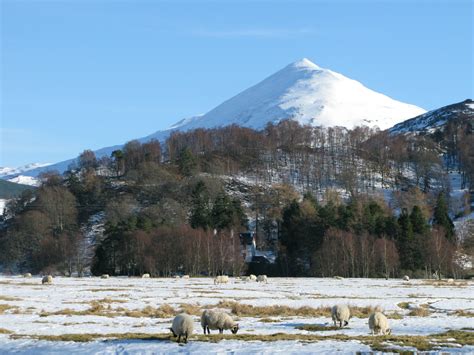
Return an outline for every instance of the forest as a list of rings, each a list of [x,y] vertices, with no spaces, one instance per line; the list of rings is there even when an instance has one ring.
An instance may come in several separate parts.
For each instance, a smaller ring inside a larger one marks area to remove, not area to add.
[[[137,275],[147,272],[155,276],[188,275],[245,274],[260,266],[269,275],[296,276],[395,277],[405,274],[416,277],[449,276],[461,277],[467,275],[459,259],[474,252],[474,226],[469,225],[462,238],[455,233],[452,219],[470,213],[470,196],[468,192],[455,203],[450,197],[449,171],[460,174],[462,188],[469,189],[474,178],[474,142],[471,126],[457,122],[450,123],[444,130],[422,135],[392,135],[388,132],[362,127],[352,129],[301,126],[293,121],[284,121],[276,125],[269,124],[262,132],[236,126],[173,133],[164,143],[131,141],[109,156],[97,157],[90,149],[82,153],[63,175],[53,171],[41,175],[41,186],[34,191],[28,190],[8,203],[0,228],[0,267],[7,272],[29,271],[34,273]],[[239,232],[255,231],[257,249],[271,251],[276,257],[275,262],[264,266],[244,263]]]

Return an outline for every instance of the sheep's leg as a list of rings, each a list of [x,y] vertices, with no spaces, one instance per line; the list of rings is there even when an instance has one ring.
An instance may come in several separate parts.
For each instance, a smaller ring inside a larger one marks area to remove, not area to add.
[[[342,321],[339,321],[339,327],[342,328]]]
[[[219,333],[222,334],[223,334],[223,328],[219,328]]]
[[[207,333],[210,334],[210,329],[208,325],[207,328]]]
[[[178,336],[177,342],[180,343],[181,339],[181,334],[179,335]]]
[[[187,345],[188,339],[188,334],[186,331],[184,338],[184,343],[186,343]]]

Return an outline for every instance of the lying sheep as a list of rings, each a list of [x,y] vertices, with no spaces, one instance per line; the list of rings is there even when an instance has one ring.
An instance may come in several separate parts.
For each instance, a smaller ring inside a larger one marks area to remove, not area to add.
[[[263,282],[268,283],[268,280],[266,275],[258,275],[257,279],[255,280],[258,282]]]
[[[350,310],[348,306],[346,305],[336,305],[332,307],[331,312],[332,319],[334,322],[334,326],[336,326],[338,321],[339,323],[339,327],[343,328],[343,323],[344,321],[344,326],[347,326],[351,315],[350,314]]]
[[[403,278],[404,281],[409,281],[410,279],[408,275],[405,275]]]
[[[188,279],[191,277],[188,275],[183,275],[182,278],[184,279]]]
[[[32,274],[30,273],[25,273],[24,275],[23,273],[23,278],[31,278],[32,276]]]
[[[148,273],[146,273],[142,275],[142,278],[150,278],[150,274]]]
[[[449,278],[448,280],[447,278],[447,283],[454,283],[454,279],[453,278]]]
[[[215,285],[220,284],[227,284],[229,281],[229,277],[225,275],[221,275],[219,276],[218,276],[214,279],[214,283]]]
[[[218,329],[220,334],[222,334],[224,330],[230,329],[233,334],[237,333],[239,329],[239,325],[233,320],[231,316],[224,312],[212,310],[204,310],[201,317],[201,323],[204,333],[210,334],[210,329]]]
[[[252,281],[256,281],[257,280],[257,276],[253,274],[249,275],[250,280]]]
[[[110,276],[107,274],[102,274],[101,277],[101,279],[108,279]]]
[[[171,328],[169,328],[173,334],[174,337],[178,337],[177,341],[179,344],[181,340],[181,336],[184,336],[184,343],[187,343],[188,337],[193,334],[194,324],[192,317],[185,313],[181,313],[176,316],[173,320]]]
[[[391,334],[391,330],[389,327],[388,321],[386,317],[383,313],[376,311],[370,315],[368,323],[369,323],[369,327],[373,336],[375,334],[380,335],[386,335]]]
[[[52,284],[53,282],[53,277],[51,275],[47,275],[42,278],[42,284]]]

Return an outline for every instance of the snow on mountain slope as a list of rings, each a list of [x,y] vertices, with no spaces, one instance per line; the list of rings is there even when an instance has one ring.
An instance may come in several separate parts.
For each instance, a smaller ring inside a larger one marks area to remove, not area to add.
[[[285,119],[295,120],[302,124],[329,126],[343,126],[349,128],[360,125],[378,126],[383,129],[390,127],[397,123],[425,112],[419,107],[399,102],[369,89],[358,82],[328,69],[323,69],[305,58],[289,65],[261,82],[226,101],[204,115],[174,127],[189,129],[205,127],[209,128],[232,124],[258,129],[263,129],[268,122],[278,122]]]
[[[444,126],[449,120],[472,120],[474,124],[474,101],[470,99],[465,100],[465,101],[450,105],[434,110],[400,123],[389,129],[389,132],[393,134],[403,134],[411,132],[427,132],[435,130]]]
[[[4,178],[10,176],[15,176],[31,170],[51,165],[51,163],[31,163],[26,165],[15,168],[7,167],[0,167],[0,178]]]
[[[317,126],[341,126],[349,128],[359,125],[377,126],[383,129],[390,127],[397,123],[426,112],[422,108],[397,101],[367,88],[360,83],[328,69],[321,68],[305,58],[289,65],[255,85],[235,96],[203,115],[183,119],[165,130],[161,130],[137,140],[144,142],[154,139],[164,141],[173,131],[185,131],[197,128],[215,128],[234,124],[261,130],[270,122],[275,123],[287,119],[295,120],[302,124]],[[51,166],[46,169],[37,169],[30,171],[27,175],[35,176],[42,171],[52,169],[62,172],[75,160],[71,159]],[[103,148],[95,152],[98,157],[110,155],[112,151],[122,146],[116,146]]]

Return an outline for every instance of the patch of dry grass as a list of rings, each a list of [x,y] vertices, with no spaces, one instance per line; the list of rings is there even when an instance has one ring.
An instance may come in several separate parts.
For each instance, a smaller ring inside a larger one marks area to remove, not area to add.
[[[4,314],[6,311],[11,310],[15,310],[19,308],[16,306],[11,305],[7,304],[0,304],[0,314]]]
[[[276,323],[281,321],[280,319],[266,318],[262,318],[258,320],[261,322],[266,323]]]
[[[306,324],[304,325],[296,326],[295,328],[300,330],[311,331],[330,331],[340,330],[344,329],[336,326],[331,326],[312,324]],[[349,328],[343,328],[346,329],[351,329]]]
[[[402,309],[409,309],[410,303],[408,302],[401,302],[397,304],[398,307]]]
[[[4,328],[0,328],[0,334],[13,334],[13,332],[9,330]]]
[[[454,313],[451,314],[462,317],[474,317],[474,312],[466,311],[467,310],[457,309],[459,310],[455,310]]]
[[[321,335],[317,334],[289,334],[285,333],[265,334],[219,334],[207,335],[197,334],[192,336],[191,340],[205,341],[210,342],[218,342],[222,340],[253,341],[276,341],[283,340],[311,342],[315,342],[328,340],[343,341],[359,341],[370,346],[375,351],[387,351],[402,352],[404,347],[412,347],[420,351],[430,351],[439,347],[440,343],[449,348],[449,344],[470,345],[474,345],[474,332],[471,330],[451,330],[444,333],[422,336],[398,335],[374,336],[350,336],[342,334]],[[97,334],[77,334],[47,335],[18,335],[14,334],[9,337],[15,339],[28,337],[41,340],[86,342],[101,339],[131,339],[158,341],[175,341],[169,333],[150,334],[144,333],[129,333]],[[402,349],[393,347],[402,347]]]
[[[12,297],[8,296],[0,295],[0,301],[21,301],[21,298],[16,297]]]
[[[431,311],[426,307],[421,306],[416,308],[411,309],[409,313],[408,312],[408,316],[424,317],[428,317],[431,315]]]

